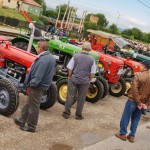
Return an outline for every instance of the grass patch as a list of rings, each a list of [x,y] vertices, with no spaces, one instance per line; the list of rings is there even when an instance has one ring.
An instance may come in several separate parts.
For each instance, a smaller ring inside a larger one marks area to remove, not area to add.
[[[16,10],[14,9],[6,8],[8,9],[1,8],[0,11],[0,15],[3,16],[13,18],[20,20],[26,21],[25,17]]]

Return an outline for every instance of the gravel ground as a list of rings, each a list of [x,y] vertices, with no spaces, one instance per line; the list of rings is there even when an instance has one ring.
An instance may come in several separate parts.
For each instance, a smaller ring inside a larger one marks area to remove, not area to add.
[[[77,120],[74,118],[75,108],[75,104],[72,109],[72,113],[71,117],[66,121],[61,115],[64,109],[64,106],[57,103],[50,109],[46,111],[40,111],[40,116],[38,125],[36,133],[30,133],[21,131],[13,122],[13,117],[18,117],[23,106],[26,100],[26,96],[20,94],[20,104],[18,110],[10,118],[0,116],[1,125],[0,123],[0,150],[32,150],[78,150],[89,145],[94,144],[107,138],[114,135],[119,129],[119,123],[120,119],[127,97],[123,96],[119,98],[108,96],[101,101],[97,102],[98,103],[93,104],[86,102],[84,108],[84,114],[85,120]],[[147,115],[142,117],[140,124],[146,123],[146,122],[150,121],[150,113],[147,113]]]

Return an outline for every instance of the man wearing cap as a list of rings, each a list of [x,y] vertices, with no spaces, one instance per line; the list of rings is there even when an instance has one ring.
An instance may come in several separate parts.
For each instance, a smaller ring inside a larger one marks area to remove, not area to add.
[[[94,76],[94,75],[96,72],[96,67],[94,58],[92,57],[88,54],[91,49],[91,44],[88,42],[84,42],[82,46],[82,51],[83,52],[74,54],[74,55],[70,61],[67,66],[68,70],[68,84],[67,97],[65,105],[65,110],[62,115],[65,119],[68,119],[71,114],[71,112],[70,110],[72,105],[74,101],[74,97],[78,96],[77,97],[77,102],[76,115],[75,119],[79,120],[84,119],[82,112],[86,95],[87,90],[89,86],[90,82]]]
[[[150,67],[150,62],[148,61],[143,61],[141,65],[141,73],[137,73],[134,78],[131,87],[128,91],[128,99],[125,106],[120,123],[120,132],[114,135],[118,138],[125,141],[127,139],[131,142],[133,143],[134,141],[135,135],[137,128],[143,109],[147,109],[147,106],[150,105],[150,75],[149,71]],[[131,121],[130,132],[128,136],[126,136],[127,132],[127,127],[129,123],[129,122],[131,118]]]

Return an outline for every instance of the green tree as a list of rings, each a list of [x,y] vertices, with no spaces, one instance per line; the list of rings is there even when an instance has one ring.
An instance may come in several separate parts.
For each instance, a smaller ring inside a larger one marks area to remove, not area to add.
[[[88,28],[86,26],[89,24],[87,23],[91,24],[90,20],[90,16],[92,15],[98,17],[99,19],[97,23],[98,29],[101,30],[99,29],[104,29],[108,24],[109,23],[104,15],[105,14],[101,14],[99,13],[97,14],[88,14],[85,19],[85,23],[84,24],[85,28]]]
[[[111,24],[113,25],[110,25],[109,29],[110,33],[115,34],[119,34],[119,31],[116,25],[115,24]]]
[[[45,15],[48,17],[50,17],[56,19],[57,17],[57,12],[54,10],[47,10]]]
[[[59,18],[61,21],[63,19],[67,6],[67,4],[62,4],[64,5],[61,5],[60,17]],[[67,18],[70,8],[73,8],[71,9],[75,11],[75,8],[73,7],[68,7],[68,9],[66,15],[65,20],[67,20]],[[56,11],[59,12],[59,6],[60,5],[56,6]]]
[[[148,42],[148,34],[144,33],[143,32],[143,37],[142,35],[141,39],[143,42]]]
[[[132,35],[133,35],[135,39],[140,40],[141,40],[141,38],[143,34],[141,30],[137,28],[132,28],[131,31],[132,31]]]

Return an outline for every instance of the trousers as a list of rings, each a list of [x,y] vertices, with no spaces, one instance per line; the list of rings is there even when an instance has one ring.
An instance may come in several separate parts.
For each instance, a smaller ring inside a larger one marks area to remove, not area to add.
[[[142,112],[142,110],[138,109],[137,104],[133,101],[128,99],[125,106],[124,111],[122,115],[122,117],[120,123],[120,134],[124,134],[123,135],[127,134],[127,127],[129,123],[130,119],[131,119],[130,134],[128,135],[135,136],[136,131],[137,129],[138,123],[139,123]]]
[[[78,116],[82,115],[82,112],[86,96],[87,90],[88,90],[89,84],[76,84],[72,81],[69,78],[68,80],[67,96],[67,97],[65,105],[65,112],[63,112],[69,115],[71,114],[71,110],[70,112],[71,107],[73,104],[75,100],[75,96],[77,98],[77,102],[76,115],[80,115]]]
[[[42,88],[36,87],[29,87],[28,90],[28,96],[26,105],[24,105],[23,109],[22,109],[20,118],[19,119],[20,122],[25,124],[26,123],[29,125],[27,126],[31,126],[30,127],[35,129],[37,125],[39,116],[40,105],[42,96],[44,91]]]

